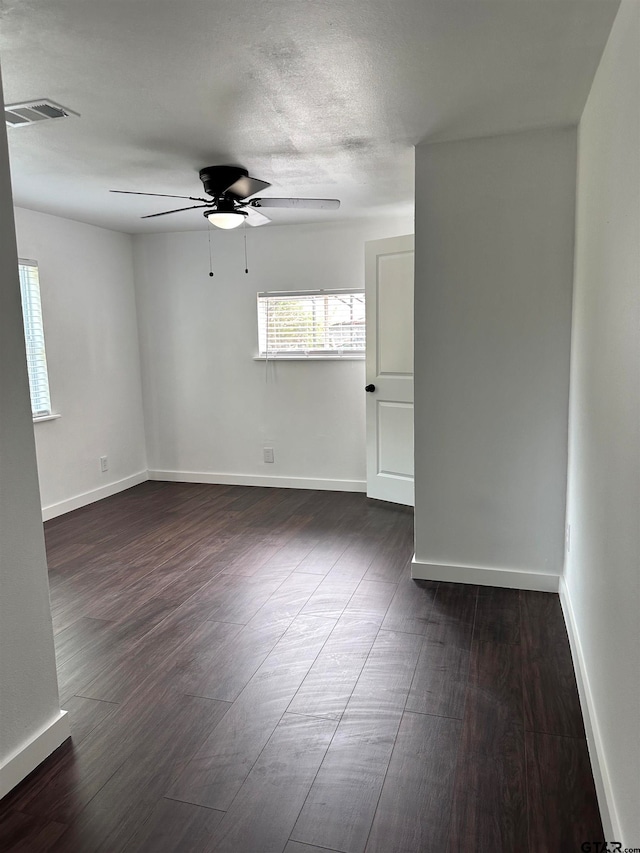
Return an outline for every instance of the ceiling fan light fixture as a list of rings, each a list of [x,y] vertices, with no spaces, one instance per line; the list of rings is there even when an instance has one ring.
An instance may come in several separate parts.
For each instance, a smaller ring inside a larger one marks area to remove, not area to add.
[[[240,211],[209,211],[204,214],[210,223],[216,227],[227,230],[235,228],[239,226],[243,223],[247,213]]]
[[[210,166],[200,170],[199,174],[203,184],[205,192],[210,198],[177,195],[162,193],[121,190],[112,190],[110,192],[184,199],[201,203],[191,206],[149,214],[140,218],[144,219],[157,217],[190,210],[201,209],[205,218],[215,227],[225,230],[235,229],[245,222],[252,226],[264,225],[270,221],[269,217],[259,212],[256,208],[269,207],[332,210],[339,209],[340,203],[339,199],[296,198],[249,198],[257,192],[272,185],[266,182],[249,176],[247,170],[237,166]]]

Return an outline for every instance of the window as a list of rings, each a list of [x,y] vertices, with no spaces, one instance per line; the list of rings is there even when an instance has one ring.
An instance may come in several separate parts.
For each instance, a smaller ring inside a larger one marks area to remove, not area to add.
[[[275,292],[258,293],[259,356],[269,358],[317,358],[348,357],[365,358],[365,296],[363,290],[321,290],[321,291]]]
[[[34,419],[51,415],[51,409],[40,295],[38,267],[36,262],[22,259],[19,262],[19,273],[25,336],[26,350],[32,412]]]

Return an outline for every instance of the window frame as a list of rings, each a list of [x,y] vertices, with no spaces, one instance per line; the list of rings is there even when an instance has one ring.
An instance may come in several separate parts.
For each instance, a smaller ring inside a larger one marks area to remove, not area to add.
[[[352,360],[363,361],[365,357],[366,344],[365,289],[355,287],[338,289],[316,289],[289,291],[265,291],[257,293],[257,313],[258,353],[253,360],[264,361],[278,360],[283,361],[307,361]],[[302,349],[294,350],[274,349],[262,348],[261,344],[267,335],[265,326],[268,322],[261,306],[268,305],[268,300],[290,301],[298,300],[302,302],[310,297],[325,297],[327,296],[357,296],[362,297],[363,309],[362,323],[365,330],[365,339],[362,348],[354,349],[340,347],[323,349]]]
[[[32,416],[33,423],[60,417],[53,412],[48,371],[38,262],[32,259],[18,258],[18,270],[24,335]],[[31,277],[31,273],[26,270],[35,270],[35,282]]]

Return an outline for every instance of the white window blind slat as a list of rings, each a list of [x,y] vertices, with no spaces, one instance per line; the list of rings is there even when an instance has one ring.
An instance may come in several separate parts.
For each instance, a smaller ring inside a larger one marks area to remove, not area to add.
[[[364,357],[365,345],[365,299],[363,290],[334,290],[330,291],[300,291],[293,293],[283,292],[258,294],[259,355],[269,358],[302,356],[331,357],[343,355]]]
[[[19,275],[23,314],[27,363],[33,417],[40,417],[51,414],[51,405],[46,358],[43,321],[41,306],[38,267],[35,261],[19,260]]]

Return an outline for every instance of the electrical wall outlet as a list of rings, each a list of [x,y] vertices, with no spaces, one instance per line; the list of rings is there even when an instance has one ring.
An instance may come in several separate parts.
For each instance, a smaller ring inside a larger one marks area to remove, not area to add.
[[[107,471],[108,469],[108,457],[106,456],[101,456],[100,459],[100,469],[103,473]]]
[[[271,447],[263,447],[263,458],[265,463],[274,463],[274,449]]]

